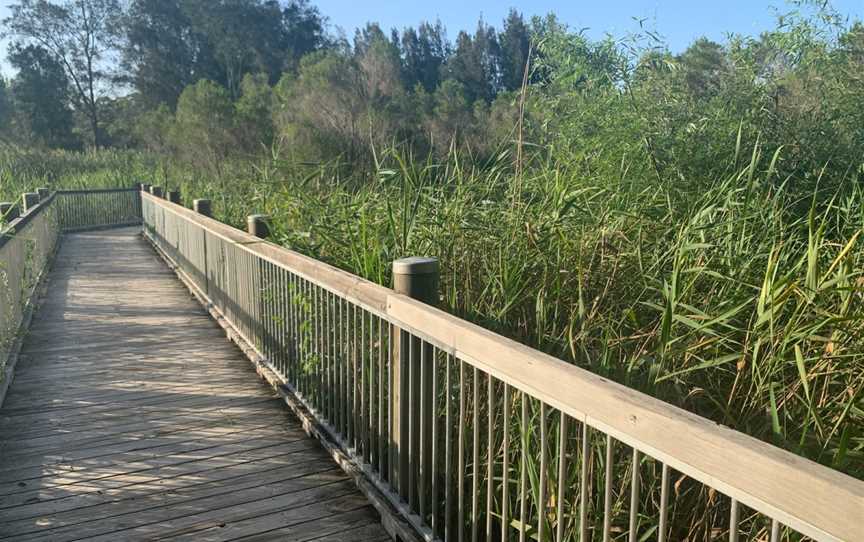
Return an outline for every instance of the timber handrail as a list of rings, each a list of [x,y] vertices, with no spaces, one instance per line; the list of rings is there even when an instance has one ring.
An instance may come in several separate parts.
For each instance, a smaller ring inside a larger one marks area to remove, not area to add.
[[[402,327],[415,330],[427,340],[451,351],[455,356],[587,424],[695,479],[811,537],[822,540],[857,540],[864,536],[864,482],[604,378],[404,296],[390,295],[386,314]]]
[[[0,224],[0,249],[12,239],[16,232],[21,232],[31,221],[37,217],[46,209],[50,207],[57,194],[53,193],[47,198],[42,200],[26,213],[6,223]]]
[[[770,519],[764,535],[779,541],[785,526],[813,539],[829,541],[864,541],[864,481],[856,479],[596,375],[327,264],[263,240],[155,196],[143,192],[145,230],[159,248],[187,263],[180,268],[200,278],[197,285],[237,328],[321,419],[336,431],[371,476],[391,487],[392,497],[428,539],[451,536],[486,519],[486,533],[500,518],[502,537],[511,529],[508,519],[515,519],[524,533],[528,517],[536,519],[539,539],[561,540],[563,529],[577,529],[586,541],[588,529],[589,470],[593,431],[607,436],[606,486],[611,485],[611,438],[632,448],[631,496],[630,535],[634,541],[639,522],[641,453],[663,466],[658,535],[663,542],[672,522],[666,512],[671,468],[729,497],[729,540],[737,540],[743,505]],[[523,473],[527,454],[536,446],[540,453],[539,489],[527,496],[524,475],[519,491],[509,476],[516,453],[510,451],[507,433],[516,399],[522,406],[522,425],[538,417],[540,427],[521,443]],[[424,345],[417,353],[433,369],[412,373],[410,384],[391,381],[396,359],[391,350],[401,336]],[[565,474],[579,462],[581,466],[580,498],[578,524],[565,522],[563,499],[570,490]],[[557,467],[546,464],[555,451],[548,448],[550,407],[559,412]],[[568,447],[573,441],[567,420],[582,424],[581,455]],[[489,422],[488,446],[481,458],[478,426],[484,416]],[[471,462],[473,470],[473,495],[465,502],[463,471]],[[401,411],[412,419],[410,443],[396,428]],[[488,467],[488,491],[477,484],[483,456]],[[506,431],[503,443],[493,432],[492,421],[501,419]],[[451,368],[458,366],[459,388],[452,392]],[[451,510],[452,482],[462,493]],[[512,504],[515,492],[521,492],[517,519]],[[493,494],[493,480],[501,480],[501,498]],[[469,444],[467,423],[472,422],[474,445]],[[548,500],[553,487],[559,494],[554,505]],[[473,459],[465,458],[464,446],[472,446]],[[538,401],[540,414],[525,414]],[[423,442],[428,434],[434,440],[427,451]],[[477,501],[476,493],[485,491],[485,504]],[[493,510],[495,501],[507,503],[500,511]],[[450,417],[459,402],[456,426]],[[611,510],[608,488],[604,514]],[[449,439],[458,426],[458,443]],[[432,395],[424,389],[432,378]],[[440,434],[446,410],[445,436]]]

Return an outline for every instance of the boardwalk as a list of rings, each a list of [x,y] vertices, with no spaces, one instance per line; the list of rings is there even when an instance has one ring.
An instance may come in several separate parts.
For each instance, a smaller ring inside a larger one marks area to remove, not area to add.
[[[17,369],[15,380],[0,413],[0,540],[207,540],[376,541],[388,539],[373,508],[315,440],[309,439],[281,401],[260,381],[246,360],[139,235],[140,228],[66,236],[50,276],[50,287],[34,320]]]

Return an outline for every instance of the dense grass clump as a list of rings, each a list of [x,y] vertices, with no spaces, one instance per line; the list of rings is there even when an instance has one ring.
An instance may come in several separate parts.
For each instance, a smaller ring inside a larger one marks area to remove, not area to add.
[[[327,182],[285,183],[257,205],[274,216],[280,242],[382,283],[389,283],[389,262],[398,257],[421,254],[441,257],[444,302],[452,312],[588,369],[861,478],[864,443],[864,352],[861,272],[864,258],[858,239],[864,219],[864,196],[858,184],[839,182],[831,189],[795,189],[793,179],[777,179],[756,151],[750,164],[725,178],[672,187],[647,185],[624,177],[614,183],[572,175],[566,166],[548,165],[516,178],[502,162],[468,170],[457,162],[414,166],[396,159],[394,169],[381,169],[377,181],[359,186]]]

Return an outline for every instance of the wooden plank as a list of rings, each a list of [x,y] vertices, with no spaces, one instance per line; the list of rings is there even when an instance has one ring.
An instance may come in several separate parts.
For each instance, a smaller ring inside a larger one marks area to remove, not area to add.
[[[23,344],[17,376],[0,414],[0,538],[12,540],[157,539],[168,536],[212,536],[223,522],[230,524],[230,532],[253,536],[298,525],[297,541],[355,531],[371,541],[387,536],[377,516],[353,484],[271,389],[261,382],[238,348],[225,339],[224,333],[133,229],[69,235],[65,237],[50,275],[50,286]]]
[[[373,542],[391,539],[386,534],[382,535],[381,528],[373,509],[369,507],[364,507],[355,510],[296,525],[276,529],[262,533],[245,535],[241,538],[245,542],[262,542],[269,541],[292,542],[301,542],[312,540],[319,542]],[[226,537],[242,531],[244,526],[242,522],[237,522],[226,526],[225,530],[197,533],[201,540],[231,540]]]
[[[129,528],[154,522],[161,522],[174,517],[183,517],[221,507],[227,507],[328,485],[345,480],[344,474],[334,465],[323,458],[316,461],[289,465],[279,469],[253,473],[244,477],[205,484],[188,489],[156,493],[141,498],[112,501],[55,514],[43,525],[37,525],[39,519],[27,518],[5,524],[2,532],[5,537],[29,537],[36,536],[49,537],[55,541],[67,540],[113,533],[118,525]]]
[[[258,540],[302,541],[327,539],[337,541],[345,541],[352,540],[366,542],[376,539],[381,539],[382,533],[381,527],[375,519],[376,515],[374,509],[368,505],[358,507],[336,512],[329,516],[319,517],[293,523],[289,526],[263,533],[255,533],[264,526],[280,526],[283,521],[279,514],[227,523],[222,527],[214,528],[177,538],[181,540],[216,542],[253,539]]]
[[[349,503],[354,508],[366,505],[349,482],[343,480],[323,483],[313,475],[295,480],[240,491],[167,507],[146,509],[134,514],[106,518],[60,530],[56,532],[48,530],[41,533],[10,537],[6,540],[17,542],[44,540],[44,535],[48,535],[53,542],[64,542],[86,538],[94,542],[98,541],[113,542],[117,540],[154,540],[177,537],[224,525],[229,522],[276,514],[280,516],[283,525],[302,520],[324,517],[335,512],[333,503],[344,506]],[[264,524],[260,530],[272,529],[272,525]]]
[[[316,449],[288,450],[283,446],[260,449],[201,461],[194,463],[196,468],[180,474],[163,471],[165,477],[153,477],[149,480],[137,481],[113,488],[79,486],[76,492],[56,498],[40,493],[36,498],[30,498],[18,505],[2,509],[2,515],[7,524],[18,520],[51,516],[52,521],[62,521],[66,512],[76,514],[84,510],[90,518],[96,513],[101,514],[102,505],[138,500],[165,494],[177,495],[207,485],[229,483],[233,485],[237,479],[252,475],[261,475],[279,469],[292,468],[313,464],[322,464],[332,468],[332,463],[321,457]]]
[[[0,496],[0,511],[40,502],[55,501],[94,493],[105,494],[111,491],[119,491],[126,495],[133,495],[140,491],[147,493],[155,487],[164,489],[186,484],[185,477],[209,476],[214,470],[241,466],[253,461],[266,461],[273,458],[281,458],[290,454],[317,454],[318,450],[313,447],[305,447],[296,443],[258,446],[236,446],[229,448],[220,448],[219,453],[196,458],[192,460],[138,472],[72,484],[33,489],[7,496]]]

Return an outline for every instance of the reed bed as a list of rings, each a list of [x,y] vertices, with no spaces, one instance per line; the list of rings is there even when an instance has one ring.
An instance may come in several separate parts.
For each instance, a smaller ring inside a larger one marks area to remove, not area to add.
[[[780,178],[776,172],[777,155],[763,156],[758,146],[723,178],[683,180],[664,185],[627,175],[593,176],[574,166],[547,161],[532,164],[518,177],[508,152],[482,164],[463,162],[456,154],[442,161],[415,160],[395,149],[380,156],[379,167],[369,174],[343,175],[340,167],[236,163],[217,179],[202,179],[184,168],[167,169],[149,155],[120,152],[89,156],[55,156],[45,169],[5,167],[0,174],[0,197],[39,186],[126,186],[139,179],[182,190],[185,205],[200,197],[212,198],[217,217],[238,227],[251,211],[270,214],[275,241],[382,284],[389,284],[391,260],[408,255],[438,256],[442,262],[441,303],[449,311],[587,369],[848,474],[864,480],[864,312],[862,306],[864,255],[859,237],[864,220],[864,192],[853,178]],[[681,517],[678,539],[709,540],[721,535],[727,513],[704,488],[682,482],[674,487],[682,508],[670,512]],[[605,442],[593,442],[591,476],[601,477],[610,457],[620,480],[629,479],[629,454],[605,456]],[[536,424],[520,425],[518,398],[513,398],[509,415],[496,422],[496,432],[509,422],[513,438],[529,448],[536,446]],[[647,460],[643,465],[645,510],[659,491]],[[627,490],[624,484],[612,494],[615,509],[626,509]],[[765,536],[765,526],[755,520],[749,530],[754,540]],[[651,525],[642,525],[639,533],[652,533]],[[532,421],[539,410],[529,404]],[[622,537],[625,524],[612,531]]]

